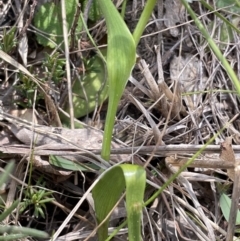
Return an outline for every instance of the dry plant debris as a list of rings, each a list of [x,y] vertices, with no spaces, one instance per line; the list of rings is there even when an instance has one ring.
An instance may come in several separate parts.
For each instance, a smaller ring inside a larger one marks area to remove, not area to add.
[[[85,118],[81,118],[80,122],[86,129],[72,130],[62,127],[58,115],[63,112],[61,108],[66,100],[66,75],[62,75],[59,83],[53,85],[49,79],[44,85],[33,86],[23,79],[16,68],[4,61],[0,61],[0,91],[1,111],[0,154],[2,168],[8,160],[14,159],[17,166],[14,175],[19,179],[7,187],[7,205],[20,196],[28,181],[34,186],[41,177],[47,182],[45,188],[52,191],[55,201],[47,204],[45,219],[33,217],[33,207],[17,215],[19,224],[50,232],[50,234],[59,227],[99,174],[101,168],[107,168],[119,162],[132,162],[143,166],[147,163],[148,186],[146,192],[146,200],[158,189],[176,169],[165,168],[170,164],[182,164],[237,114],[239,113],[239,97],[234,93],[232,84],[223,68],[210,50],[183,7],[180,0],[159,1],[138,48],[139,60],[134,69],[119,108],[116,120],[112,159],[108,164],[98,156],[101,148],[102,134],[101,128],[106,114],[106,103],[97,108]],[[203,155],[171,185],[150,205],[144,210],[142,231],[145,240],[226,240],[227,222],[222,215],[219,206],[218,182],[226,185],[235,179],[234,170],[235,164],[223,162],[227,143],[222,141],[232,135],[236,159],[238,159],[240,139],[240,119],[238,116],[215,140],[214,145],[208,147]],[[18,63],[24,65],[31,74],[41,80],[49,70],[42,65],[47,55],[57,51],[64,57],[63,50],[51,49],[38,44],[34,32],[38,31],[32,23],[32,18],[43,1],[32,2],[29,6],[22,6],[20,1],[8,1],[1,6],[0,25],[8,30],[11,26],[18,26],[14,39],[19,45],[11,49],[8,54]],[[57,240],[85,240],[95,227],[95,218],[91,195],[87,195],[83,204],[75,214]],[[76,78],[85,74],[84,61],[96,53],[84,30],[75,45],[71,46],[71,71]],[[239,35],[235,34],[231,41],[221,43],[218,34],[212,34],[236,72],[240,77],[239,58]],[[57,168],[49,164],[49,155],[57,155],[73,161],[93,165],[88,172],[77,172]],[[206,9],[198,2],[191,4],[205,25],[214,33],[221,31],[222,22]],[[105,47],[107,34],[105,23],[101,19],[92,25],[90,31],[99,48]],[[142,9],[142,1],[135,0],[127,4],[126,20],[129,27],[133,28]],[[110,232],[121,223],[122,219],[126,216],[124,208],[121,204],[112,214]],[[27,96],[18,88],[24,84],[30,88],[32,94]],[[35,114],[26,119],[21,119],[19,114],[22,110]],[[127,229],[121,229],[118,235],[119,239],[126,240]],[[14,213],[7,222],[14,222],[16,217]],[[234,161],[234,152],[230,148],[230,159]],[[231,187],[226,192],[231,195]],[[216,162],[211,167],[214,157]],[[221,159],[219,146],[221,142]],[[33,169],[29,168],[33,162]]]

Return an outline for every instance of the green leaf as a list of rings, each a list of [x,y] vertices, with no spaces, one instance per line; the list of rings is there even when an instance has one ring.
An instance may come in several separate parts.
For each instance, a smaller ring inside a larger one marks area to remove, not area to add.
[[[40,206],[38,209],[38,213],[39,213],[41,217],[45,219],[45,215],[44,212]]]
[[[96,55],[89,60],[86,65],[86,76],[82,79],[82,84],[81,86],[80,81],[76,80],[73,86],[73,91],[74,95],[73,97],[74,113],[76,118],[82,117],[91,112],[95,109],[95,107],[103,103],[103,102],[108,96],[108,85],[106,75],[105,66],[102,59]]]
[[[15,241],[23,238],[29,236],[25,234],[9,234],[11,235],[4,236],[0,236],[0,241]]]
[[[44,32],[48,34],[50,36],[44,37],[44,36],[37,33],[37,38],[38,42],[44,46],[48,46],[51,48],[53,48],[63,42],[63,33],[62,22],[61,9],[60,4],[56,5],[56,4],[52,2],[48,2],[46,3],[41,5],[40,9],[39,10],[34,16],[34,23],[35,27]],[[66,11],[66,15],[67,27],[68,31],[72,25],[74,18],[75,13],[77,6],[76,0],[67,0],[69,1],[65,1]],[[80,19],[78,21],[77,29],[76,27],[76,32],[80,32],[82,28],[82,23]]]
[[[12,27],[9,31],[6,32],[6,29],[3,30],[3,35],[1,40],[0,41],[0,47],[4,52],[8,53],[17,45],[16,36],[15,38],[16,27]]]
[[[37,203],[42,204],[50,202],[56,199],[52,198],[46,198],[48,199],[41,200]]]
[[[99,0],[100,7],[107,24],[108,36],[107,60],[107,64],[109,87],[109,99],[108,108],[105,126],[103,146],[102,149],[102,158],[108,161],[110,156],[110,149],[112,132],[116,115],[118,104],[122,95],[131,72],[135,63],[136,57],[136,48],[134,40],[128,28],[114,5],[111,0]]]
[[[223,11],[229,11],[235,13],[240,14],[240,5],[239,0],[218,0],[216,3],[217,8],[224,8]]]
[[[49,162],[50,164],[67,170],[74,171],[91,171],[89,170],[93,169],[95,170],[100,168],[95,165],[91,164],[82,164],[71,161],[59,156],[50,155],[49,158]]]
[[[148,22],[151,15],[156,4],[156,0],[147,0],[145,3],[144,9],[139,20],[135,29],[133,33],[133,37],[136,45],[138,45],[139,42],[144,30],[145,30],[146,25]]]
[[[182,3],[194,21],[196,25],[199,29],[201,33],[206,39],[208,43],[208,45],[214,53],[225,69],[235,88],[239,96],[240,94],[240,87],[239,80],[234,70],[231,66],[226,58],[222,53],[212,38],[209,33],[199,19],[186,0],[181,0]]]
[[[34,229],[21,227],[8,225],[3,225],[5,226],[0,226],[0,233],[8,233],[13,234],[26,235],[38,238],[47,238],[50,236],[45,232]],[[4,240],[3,238],[2,240]]]
[[[44,196],[45,194],[48,195],[46,191],[47,190],[41,189],[43,190],[40,190],[36,192],[38,197],[38,200],[41,200]]]
[[[0,174],[0,186],[2,186],[7,180],[9,178],[9,174],[10,174],[14,167],[14,162],[9,162],[5,168],[5,171],[4,172]]]
[[[87,63],[86,68],[86,74],[81,81],[76,80],[73,86],[73,100],[74,114],[75,118],[79,118],[86,115],[90,113],[98,106],[104,102],[108,96],[108,85],[106,76],[107,76],[104,63],[100,57],[96,55],[90,59]],[[60,115],[61,119],[65,125],[69,125],[69,119],[62,115]],[[65,111],[69,113],[69,106],[65,106]]]
[[[15,200],[17,201],[13,201],[15,202],[6,210],[2,213],[1,213],[0,217],[0,221],[3,221],[6,217],[10,215],[18,205],[19,204],[19,200]]]
[[[220,197],[220,207],[224,217],[226,220],[227,222],[229,219],[231,204],[232,200],[224,193],[222,193]],[[239,225],[240,223],[240,212],[238,209],[237,214],[236,225]]]
[[[76,171],[80,170],[82,171],[86,171],[87,169],[83,167],[79,164],[75,162],[71,161],[59,156],[50,155],[49,158],[49,162],[50,164],[67,170]]]
[[[94,22],[95,22],[100,19],[101,15],[101,14],[98,1],[97,0],[93,0],[89,10],[88,17],[88,19]],[[84,10],[86,6],[88,2],[89,1],[85,0],[82,5],[82,6]]]
[[[96,215],[98,224],[100,224],[106,217],[112,209],[118,200],[126,187],[126,204],[128,225],[129,239],[131,241],[141,241],[140,223],[141,225],[141,216],[143,204],[143,197],[145,188],[146,180],[146,174],[144,168],[136,165],[124,164],[122,165],[116,166],[107,172],[99,181],[93,190],[93,195],[95,206]],[[99,241],[102,241],[106,239],[108,235],[108,229],[109,217],[98,230],[98,235]]]

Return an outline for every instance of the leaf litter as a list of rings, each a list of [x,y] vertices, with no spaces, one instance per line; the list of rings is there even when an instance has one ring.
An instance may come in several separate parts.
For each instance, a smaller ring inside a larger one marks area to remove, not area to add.
[[[1,57],[7,62],[1,62],[1,126],[0,141],[1,159],[5,161],[14,158],[17,166],[15,175],[23,182],[27,166],[27,160],[33,162],[32,180],[34,184],[41,175],[47,180],[47,188],[53,191],[55,199],[46,209],[48,214],[46,220],[41,220],[42,224],[30,215],[32,210],[19,216],[25,223],[31,221],[31,225],[49,233],[59,228],[59,222],[64,222],[78,200],[83,197],[87,189],[99,174],[101,170],[120,162],[132,162],[146,167],[149,185],[146,190],[146,199],[157,190],[178,167],[169,165],[168,161],[179,163],[189,158],[239,112],[239,100],[226,73],[193,23],[189,22],[188,15],[179,0],[159,2],[146,29],[138,47],[139,60],[135,67],[120,104],[116,121],[113,148],[118,154],[113,154],[111,162],[107,163],[99,157],[102,139],[101,127],[106,113],[106,104],[104,103],[85,119],[81,118],[81,124],[87,126],[90,122],[95,125],[86,129],[72,130],[63,127],[48,127],[54,123],[58,123],[58,106],[52,100],[48,93],[49,86],[41,89],[45,94],[44,108],[38,102],[28,120],[19,118],[21,111],[18,104],[11,102],[13,98],[24,102],[24,97],[11,89],[18,77],[16,70],[10,63],[17,67],[21,66],[4,55]],[[226,185],[230,182],[225,168],[217,165],[218,169],[212,167],[190,168],[184,172],[150,205],[145,210],[143,216],[143,229],[144,240],[225,240],[227,230],[226,223],[219,207],[219,183]],[[236,72],[240,77],[238,47],[239,36],[237,34],[221,43],[222,22],[195,1],[192,5],[207,28],[211,30],[215,40]],[[85,240],[93,229],[95,216],[90,193],[85,202],[73,216],[69,225],[57,240]],[[228,136],[232,136],[235,154],[238,159],[238,146],[240,142],[240,120],[238,116],[215,140],[214,145],[209,146],[198,160],[210,162],[219,160],[220,145]],[[90,163],[96,165],[92,170],[75,172],[57,168],[49,164],[49,155],[55,155],[86,165]],[[40,53],[42,49],[37,44],[32,34],[32,28],[30,24],[23,36],[31,40],[19,46],[25,67],[30,58],[25,56],[27,51],[29,56],[33,50]],[[126,21],[130,28],[134,28],[133,24],[137,22],[138,16],[142,10],[140,1],[133,1],[133,5],[127,4]],[[105,44],[106,32],[105,22],[100,20],[91,29],[91,33],[98,45]],[[12,3],[5,6],[5,13],[0,15],[1,25],[6,21],[13,25],[17,18],[10,18],[16,8],[22,7]],[[109,232],[115,227],[120,224],[120,220],[126,216],[125,211],[120,204],[112,215],[112,220]],[[87,58],[92,54],[88,40],[82,39],[81,54],[75,54],[74,59]],[[17,189],[20,184],[15,182],[15,189],[10,186],[9,197],[9,203],[19,197]],[[42,67],[37,58],[33,59],[29,64],[36,73]],[[127,229],[122,229],[117,237],[126,241]],[[80,73],[84,70],[84,62],[76,63]],[[29,19],[28,12],[24,11],[22,21]],[[16,62],[17,48],[10,54]],[[235,176],[231,174],[229,178],[233,180]],[[226,193],[231,194],[231,187]],[[49,116],[49,109],[53,116]],[[215,24],[211,26],[213,19]],[[24,67],[19,68],[22,72]]]

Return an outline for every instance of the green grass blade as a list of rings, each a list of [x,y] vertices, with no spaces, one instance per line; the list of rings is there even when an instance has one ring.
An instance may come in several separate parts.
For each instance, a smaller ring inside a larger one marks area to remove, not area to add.
[[[60,156],[50,155],[49,158],[49,163],[52,165],[62,168],[66,170],[75,171],[88,171],[88,169],[83,166],[79,163],[75,162],[72,161]]]
[[[151,14],[152,14],[154,8],[156,3],[156,0],[148,0],[146,4],[145,5],[144,9],[138,22],[133,34],[133,37],[136,45],[138,45],[139,42],[144,30],[149,19]]]
[[[13,169],[14,167],[14,162],[9,162],[7,166],[5,168],[5,172],[0,174],[0,186],[1,186],[6,182],[9,177],[9,175]]]
[[[99,181],[93,190],[93,195],[95,206],[95,210],[98,223],[99,225],[104,219],[105,221],[102,225],[98,230],[98,235],[99,241],[106,241],[108,234],[108,228],[109,218],[105,220],[105,219],[116,203],[120,197],[124,190],[126,185],[126,202],[129,236],[129,241],[141,241],[141,235],[140,229],[144,190],[145,190],[146,178],[145,170],[141,166],[127,164],[123,164],[113,168],[104,175]]]
[[[34,229],[22,227],[13,226],[7,225],[3,225],[5,226],[0,226],[0,233],[3,233],[18,234],[26,235],[38,238],[47,238],[50,236],[45,232]]]
[[[225,69],[234,86],[238,93],[239,96],[240,94],[240,84],[238,79],[233,69],[228,62],[226,58],[225,58],[220,50],[213,40],[210,35],[201,22],[197,17],[195,13],[190,6],[186,0],[181,0],[186,9],[194,21],[196,25],[202,34],[206,39],[210,48],[211,48],[214,53],[220,62],[221,62]]]
[[[205,1],[203,0],[200,1],[202,5],[211,11],[213,11],[215,15],[225,22],[225,23],[233,29],[238,33],[240,33],[240,30],[229,21],[221,14],[218,12],[214,10],[214,8]]]
[[[7,236],[0,236],[0,241],[15,241],[23,238],[29,236],[25,234],[11,234]]]
[[[2,213],[1,213],[0,217],[0,221],[3,221],[6,217],[12,213],[14,209],[18,206],[19,202],[19,200],[15,200],[17,201],[13,201],[15,202],[6,210]]]
[[[150,204],[152,202],[168,187],[183,171],[205,150],[205,148],[213,142],[217,136],[219,136],[226,127],[224,127],[216,134],[204,145],[188,160],[185,164],[181,166],[177,172],[170,176],[170,177],[162,186],[153,196],[146,201],[144,205],[146,206]]]

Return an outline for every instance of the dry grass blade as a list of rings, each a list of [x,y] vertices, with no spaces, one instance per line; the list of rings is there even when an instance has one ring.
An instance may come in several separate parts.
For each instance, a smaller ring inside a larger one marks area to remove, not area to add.
[[[22,72],[28,76],[41,88],[41,85],[39,84],[39,80],[34,77],[26,68],[14,59],[12,57],[1,50],[0,51],[0,56],[3,60],[12,65],[18,70],[22,71]]]
[[[129,99],[135,104],[137,108],[139,108],[147,119],[153,131],[153,133],[156,143],[157,143],[161,136],[161,134],[157,126],[151,117],[149,113],[144,107],[136,98],[131,95],[129,95]],[[159,144],[162,145],[162,143]]]
[[[221,159],[226,162],[233,163],[235,165],[236,160],[235,159],[235,155],[232,146],[232,137],[227,137],[223,143],[221,143],[221,145],[220,150],[221,148],[220,157]],[[235,173],[234,170],[228,170],[228,175],[231,180],[234,181],[235,177]]]
[[[204,158],[201,160],[195,160],[191,165],[190,163],[189,167],[208,168],[211,168],[216,169],[214,168],[229,169],[234,169],[236,164],[222,161],[222,159],[218,159],[209,157],[208,158]],[[167,158],[165,160],[168,165],[179,166],[181,166],[185,164],[188,160],[187,158],[175,158],[172,156],[169,157],[165,157]]]
[[[51,233],[58,230],[53,240],[73,240],[86,238],[92,232],[95,214],[90,201],[90,187],[99,174],[99,168],[106,170],[116,163],[130,162],[145,166],[148,177],[145,200],[162,187],[170,175],[166,166],[171,165],[177,168],[182,165],[239,112],[239,99],[225,70],[208,46],[207,41],[196,28],[195,24],[191,21],[180,0],[169,0],[159,1],[146,28],[137,48],[139,60],[134,68],[119,107],[116,122],[123,125],[118,133],[118,125],[115,125],[116,133],[111,152],[111,160],[108,164],[100,157],[102,142],[102,127],[105,121],[107,100],[100,108],[96,106],[94,112],[78,120],[88,130],[67,130],[58,115],[59,110],[64,113],[69,112],[65,107],[66,101],[70,104],[70,112],[67,116],[76,123],[78,118],[73,113],[71,85],[77,80],[82,80],[89,72],[94,73],[87,65],[96,55],[97,49],[106,50],[108,33],[105,22],[99,14],[96,19],[92,14],[96,1],[89,1],[76,7],[73,11],[74,20],[68,24],[68,3],[75,0],[61,1],[62,6],[56,14],[64,19],[58,23],[63,30],[64,39],[54,32],[42,29],[36,25],[36,15],[47,6],[57,7],[53,0],[46,4],[35,0],[28,4],[7,0],[1,4],[0,19],[1,45],[0,56],[3,61],[0,64],[0,146],[1,170],[12,157],[18,165],[16,171],[21,177],[10,175],[16,182],[10,189],[7,204],[22,197],[22,201],[27,197],[18,192],[20,184],[25,190],[29,184],[35,188],[38,179],[43,178],[47,189],[52,191],[56,200],[50,204],[46,203],[45,219],[34,218],[32,206],[18,217],[13,213],[8,222],[15,222],[23,226],[36,227]],[[149,208],[144,209],[142,228],[144,240],[220,240],[231,239],[240,235],[235,230],[235,220],[239,191],[239,175],[240,145],[240,120],[238,116],[195,161],[183,172],[181,177],[165,189],[162,195],[157,197]],[[239,7],[235,12],[229,13],[236,6],[219,8],[217,0],[209,11],[202,1],[189,3],[238,76],[240,76],[239,33],[233,29],[228,29],[219,14],[232,21],[239,21]],[[228,226],[219,207],[218,183],[224,186],[229,180],[234,183],[232,197],[233,203]],[[61,156],[74,163],[80,162],[88,171],[74,172],[69,176],[67,171],[58,169],[49,165],[49,155]],[[127,3],[124,19],[132,32],[147,1],[135,0]],[[31,93],[37,93],[37,97],[35,110],[37,122],[27,122],[10,114],[17,110],[32,112],[34,102]],[[38,40],[40,35],[53,46],[51,50]],[[83,31],[79,19],[80,9],[84,14],[85,26]],[[122,216],[111,222],[112,227],[116,227],[126,216]],[[118,238],[126,240],[127,230],[123,229]],[[27,171],[27,162],[31,159],[33,166],[32,172]],[[84,90],[84,101],[91,100]],[[232,147],[229,138],[224,139],[230,135],[234,138]],[[118,1],[117,8],[122,7],[122,1]],[[58,37],[62,43],[57,45]],[[98,126],[93,122],[98,119]],[[22,174],[27,179],[22,181]],[[54,21],[50,20],[51,28]]]
[[[226,241],[232,241],[234,236],[235,230],[236,221],[238,206],[240,195],[240,165],[239,167],[240,162],[235,160],[235,156],[234,152],[232,148],[232,137],[227,137],[223,143],[221,145],[221,151],[220,158],[227,162],[235,163],[234,164],[236,169],[227,171],[229,178],[233,180],[234,182],[233,190],[232,195],[232,201],[228,223],[228,227],[227,232]]]
[[[159,97],[160,95],[159,90],[157,84],[150,71],[149,68],[146,63],[145,60],[140,60],[139,65],[138,65],[140,68],[143,74],[150,89],[150,96],[149,96],[151,99],[156,101]]]
[[[214,231],[211,224],[210,224],[209,220],[205,214],[194,192],[192,185],[186,178],[185,179],[182,173],[179,175],[177,179],[179,183],[181,183],[189,195],[189,197],[193,203],[194,206],[199,214],[201,219],[204,223],[205,224],[208,231],[208,235],[209,239],[206,240],[214,240],[216,239],[214,233]],[[167,162],[166,161],[167,166],[173,174],[174,173],[179,169],[176,167],[174,167]],[[195,230],[198,230],[198,226],[194,227]],[[195,226],[193,222],[191,224]]]
[[[240,191],[240,163],[238,162],[236,162],[236,166],[237,165],[234,170],[235,172],[234,184],[232,194],[232,201],[231,205],[227,231],[226,241],[231,241],[236,239],[233,239],[235,232],[236,223],[237,213],[239,205]]]
[[[55,105],[53,101],[50,97],[46,92],[47,88],[45,84],[43,84],[36,78],[22,65],[15,60],[10,56],[1,50],[0,51],[0,57],[5,61],[13,66],[18,70],[19,70],[28,76],[31,80],[35,82],[40,89],[44,96],[47,104],[49,108],[49,112],[50,110],[53,118],[53,121],[57,123],[59,127],[61,124],[57,110]]]
[[[239,161],[235,161],[235,155],[232,146],[232,137],[228,137],[221,145],[221,148],[220,159],[224,161],[225,162],[219,161],[214,161],[210,164],[209,160],[205,160],[195,161],[192,166],[198,167],[225,168],[232,168],[227,171],[229,177],[234,181],[234,185],[232,197],[232,202],[230,214],[228,227],[227,236],[226,236],[228,241],[233,240],[233,238],[235,231],[236,214],[237,214],[239,198],[240,194],[240,180],[239,175],[240,177]],[[170,157],[167,157],[166,160],[167,165],[174,164],[180,165],[186,161],[177,161],[172,159],[174,158]]]

